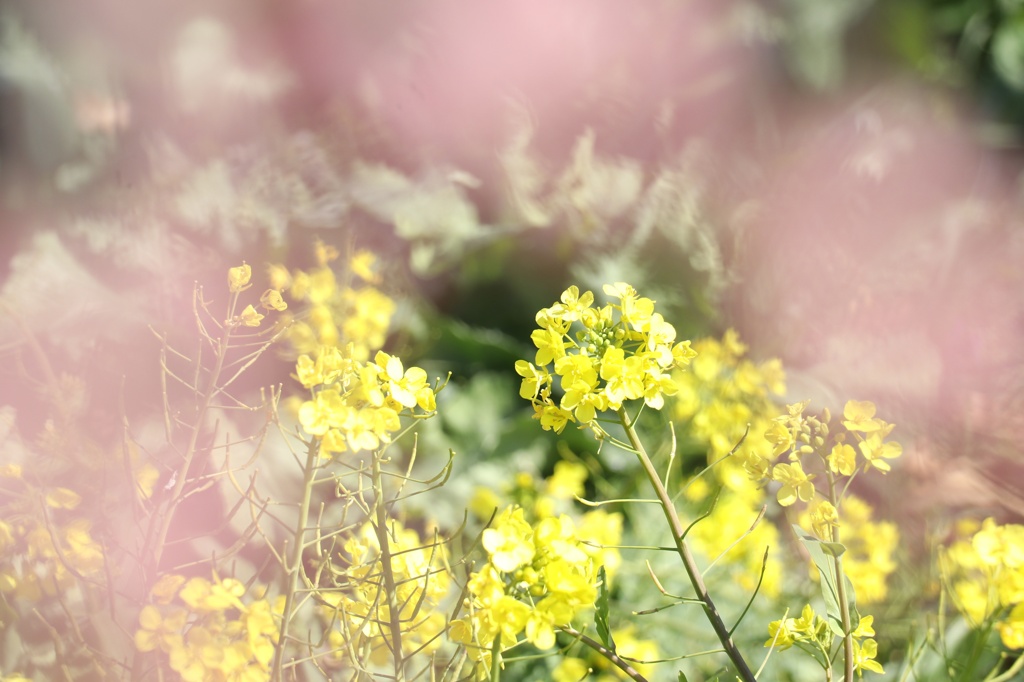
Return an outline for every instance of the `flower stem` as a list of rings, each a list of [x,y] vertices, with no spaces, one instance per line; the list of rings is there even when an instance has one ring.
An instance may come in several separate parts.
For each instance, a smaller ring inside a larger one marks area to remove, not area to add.
[[[153,575],[157,574],[170,527],[185,486],[189,479],[188,474],[197,451],[198,439],[213,400],[219,389],[218,383],[230,345],[232,329],[230,325],[225,324],[221,336],[216,342],[216,356],[207,387],[201,398],[182,461],[176,472],[175,484],[168,498],[166,513],[162,515],[155,513],[152,519],[158,519],[158,529],[152,551],[152,561],[151,570]],[[228,318],[230,318],[236,306],[238,294],[232,292],[228,306]],[[200,358],[196,357],[197,377],[201,374],[199,366]],[[147,532],[146,540],[150,540],[151,534]],[[193,296],[200,296],[199,289]]]
[[[617,411],[618,418],[658,497],[671,530],[677,551],[681,558],[688,576],[698,598],[702,603],[707,617],[723,647],[736,668],[742,682],[755,682],[756,678],[734,642],[704,583],[702,576],[683,537],[685,532],[672,502],[660,478],[635,431],[634,424],[623,407]]]
[[[501,634],[499,633],[494,639],[491,650],[491,657],[490,682],[500,682],[500,670]]]
[[[648,682],[646,678],[626,661],[618,656],[615,652],[608,649],[598,642],[569,626],[560,626],[560,629],[599,653],[620,670],[628,677],[636,682]]]
[[[854,677],[854,653],[852,628],[848,601],[846,595],[846,581],[841,556],[834,556],[833,560],[836,577],[836,586],[844,635],[844,682],[852,682]],[[839,502],[836,491],[836,484],[835,477],[830,469],[826,466],[826,473],[828,478],[830,503],[838,510]],[[832,542],[840,544],[840,534],[838,526],[833,526],[831,530]]]
[[[273,660],[271,679],[277,682],[283,680],[284,651],[287,646],[292,619],[294,615],[296,594],[298,590],[300,573],[303,569],[302,564],[305,545],[305,534],[308,522],[312,493],[312,486],[316,471],[319,454],[319,441],[314,438],[307,444],[307,455],[304,470],[303,488],[298,517],[292,539],[293,544],[290,566],[285,566],[287,579],[285,598],[279,637]]]
[[[382,453],[378,452],[373,455],[372,470],[372,482],[375,499],[375,521],[374,528],[380,549],[380,558],[382,569],[383,587],[388,608],[392,652],[394,659],[394,679],[398,682],[404,682],[404,654],[402,640],[401,615],[401,607],[398,602],[397,587],[392,564],[392,557],[387,529],[387,513],[384,495],[381,465]]]

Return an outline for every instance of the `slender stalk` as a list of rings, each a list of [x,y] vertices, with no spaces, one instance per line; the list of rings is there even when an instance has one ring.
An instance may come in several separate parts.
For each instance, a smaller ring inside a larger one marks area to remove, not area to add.
[[[678,516],[674,506],[652,463],[634,429],[634,424],[623,407],[616,411],[620,421],[658,497],[671,530],[677,551],[681,558],[690,581],[720,642],[736,668],[743,682],[755,682],[756,678],[734,642],[706,587],[701,574],[684,539],[685,530]]]
[[[854,652],[850,613],[846,593],[845,578],[841,556],[835,556],[833,559],[843,632],[845,633],[844,640],[844,682],[852,682],[854,677]],[[836,509],[840,508],[836,492],[835,478],[831,470],[826,466],[825,470],[828,478],[830,502]],[[831,529],[832,542],[840,544],[840,536],[839,527],[833,525]]]
[[[381,453],[374,453],[372,465],[372,482],[375,499],[375,532],[378,540],[382,570],[383,587],[387,603],[394,661],[395,682],[404,682],[404,658],[401,622],[401,607],[398,602],[397,589],[392,563],[392,557],[387,529],[387,515],[381,468]]]
[[[303,569],[302,563],[305,546],[305,535],[308,523],[312,494],[313,481],[316,473],[319,454],[319,441],[314,438],[308,443],[301,500],[298,517],[292,539],[293,544],[290,565],[285,566],[287,585],[285,595],[285,601],[278,642],[273,659],[271,680],[278,682],[283,680],[284,651],[288,643],[292,619],[294,615],[296,595],[299,587],[300,574]]]
[[[501,634],[499,633],[494,639],[491,650],[491,657],[490,682],[500,682],[500,672],[501,668],[500,663],[501,641]]]
[[[636,682],[648,682],[646,678],[626,661],[618,656],[616,653],[608,649],[598,642],[569,626],[561,626],[560,629],[596,651],[618,668],[628,677]]]
[[[156,540],[152,552],[152,569],[154,573],[158,570],[166,540],[174,515],[185,485],[188,480],[188,473],[196,453],[199,435],[213,399],[218,390],[218,383],[229,348],[232,329],[231,325],[224,325],[223,332],[217,343],[215,363],[211,373],[208,385],[198,409],[181,465],[177,471],[176,482],[167,500],[167,513],[154,515],[160,517]],[[238,297],[238,293],[232,293],[228,308],[228,318],[232,314]]]

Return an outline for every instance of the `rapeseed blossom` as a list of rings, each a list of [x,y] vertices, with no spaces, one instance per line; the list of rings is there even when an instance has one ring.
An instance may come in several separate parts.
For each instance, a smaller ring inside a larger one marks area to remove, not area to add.
[[[291,315],[287,338],[296,353],[315,356],[326,348],[342,349],[351,344],[350,356],[359,361],[367,361],[375,351],[383,347],[396,305],[393,300],[375,287],[381,280],[375,255],[368,251],[358,251],[348,260],[348,271],[351,276],[339,281],[330,263],[338,257],[337,251],[318,244],[318,266],[310,271],[298,270],[289,271],[281,266],[270,266],[271,283],[274,289],[286,289],[293,300],[307,304],[305,313]],[[275,304],[277,299],[270,295],[264,304]]]
[[[480,674],[489,668],[494,642],[498,641],[501,651],[520,642],[520,636],[541,650],[554,647],[557,627],[570,624],[579,612],[593,606],[597,596],[599,566],[594,553],[581,540],[575,524],[567,515],[547,517],[530,524],[522,507],[511,506],[504,509],[484,532],[481,540],[489,558],[482,568],[471,575],[467,586],[469,593],[464,606],[465,616],[451,624],[449,634],[450,639],[466,646],[472,660],[478,662]]]
[[[190,578],[174,574],[164,576],[151,588],[150,601],[139,612],[139,626],[134,635],[135,648],[141,652],[159,651],[166,655],[168,664],[186,682],[202,682],[213,679],[259,682],[270,678],[270,665],[278,642],[281,601],[273,605],[264,598],[249,598],[249,591],[242,583],[232,578]]]
[[[434,388],[428,384],[426,372],[416,366],[406,369],[399,358],[378,350],[373,362],[361,362],[353,357],[354,349],[351,343],[343,351],[324,347],[315,360],[306,354],[297,359],[295,377],[306,387],[313,389],[313,398],[302,403],[298,410],[298,419],[305,432],[321,440],[321,455],[327,457],[348,451],[372,450],[391,442],[392,434],[401,428],[400,414],[418,409],[425,413],[433,412],[436,408]]]
[[[530,336],[537,348],[533,363],[523,360],[515,362],[516,371],[523,379],[519,394],[533,403],[536,417],[544,429],[560,433],[569,422],[578,423],[601,432],[595,421],[602,412],[619,410],[626,401],[643,399],[650,408],[661,409],[665,395],[675,394],[677,387],[671,376],[671,370],[687,365],[694,354],[688,341],[675,343],[676,331],[654,308],[654,301],[639,296],[631,285],[620,282],[604,286],[604,293],[618,302],[595,308],[593,292],[581,293],[574,284],[564,291],[559,301],[537,313],[536,321],[540,328]]]
[[[1011,649],[1024,648],[1024,524],[998,524],[989,517],[976,530],[970,538],[962,537],[940,552],[939,565],[944,584],[958,610],[965,616],[972,627],[980,628],[993,621],[1004,645]]]

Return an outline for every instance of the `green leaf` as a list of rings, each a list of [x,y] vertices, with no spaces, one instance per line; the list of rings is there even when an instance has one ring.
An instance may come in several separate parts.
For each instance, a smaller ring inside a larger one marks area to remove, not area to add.
[[[846,547],[842,543],[820,542],[820,546],[823,552],[828,555],[834,557],[840,557],[845,553]]]
[[[615,652],[615,644],[612,637],[608,622],[610,594],[605,568],[603,566],[599,569],[598,578],[600,583],[598,597],[596,601],[595,618],[595,625],[599,636],[603,645],[612,652]]]
[[[793,529],[799,539],[803,542],[820,574],[821,592],[826,605],[829,628],[839,637],[846,636],[842,624],[838,585],[835,569],[835,558],[841,556],[845,549],[841,543],[826,543],[807,533],[795,524]],[[850,625],[851,631],[858,626],[860,618],[856,608],[854,589],[847,576],[843,575],[846,600],[850,616]]]
[[[681,671],[678,672],[677,682],[688,682],[688,679],[685,674]]]

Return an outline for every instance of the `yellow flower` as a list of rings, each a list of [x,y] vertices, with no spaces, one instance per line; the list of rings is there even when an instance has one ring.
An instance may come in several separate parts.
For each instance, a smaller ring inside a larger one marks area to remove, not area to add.
[[[783,485],[777,495],[779,503],[783,506],[789,506],[795,503],[798,499],[807,502],[813,499],[815,490],[811,480],[815,477],[805,473],[799,461],[791,464],[777,464],[772,470],[772,478]]]
[[[866,670],[880,674],[884,673],[883,668],[877,661],[873,660],[877,654],[877,642],[872,639],[868,639],[862,642],[853,641],[854,655],[854,668],[858,671]]]
[[[782,619],[770,622],[768,630],[769,638],[764,644],[765,647],[773,647],[782,650],[792,647],[796,640],[792,627],[794,619]]]
[[[591,306],[595,300],[592,292],[588,291],[581,295],[577,286],[573,285],[564,291],[560,298],[561,303],[556,303],[547,311],[551,318],[569,322],[581,319],[583,311]]]
[[[873,615],[863,615],[857,627],[852,634],[855,638],[873,637],[875,634],[873,627]]]
[[[402,407],[412,408],[419,404],[422,409],[430,411],[433,407],[432,392],[427,384],[427,373],[421,368],[414,366],[405,371],[401,359],[378,350],[375,359],[375,363],[378,368],[386,377],[389,396]]]
[[[584,492],[584,485],[588,475],[586,466],[578,462],[560,461],[555,464],[554,473],[547,481],[546,490],[547,494],[558,499],[571,499],[575,496],[582,496]]]
[[[239,318],[240,323],[249,327],[258,327],[264,316],[256,311],[254,307],[250,304],[243,311],[240,315]]]
[[[884,424],[875,418],[876,407],[871,401],[857,401],[851,400],[846,403],[844,407],[844,419],[843,424],[849,431],[872,432],[880,430]]]
[[[538,350],[535,356],[535,363],[539,366],[543,367],[553,362],[557,362],[566,356],[566,348],[572,346],[570,342],[564,340],[563,331],[549,328],[533,330],[531,338]]]
[[[840,473],[846,476],[851,476],[856,468],[856,452],[849,444],[841,443],[836,443],[828,457],[829,467],[833,473]]]
[[[1010,613],[1007,619],[996,626],[1004,645],[1009,649],[1019,649],[1024,648],[1024,603],[1020,603],[1015,606]]]
[[[636,330],[641,330],[649,320],[654,311],[654,301],[648,298],[638,296],[637,291],[630,285],[624,282],[615,282],[617,283],[604,285],[603,290],[606,295],[615,297],[619,299],[619,308],[622,320]]]
[[[57,509],[73,509],[77,507],[81,501],[81,497],[75,492],[66,488],[56,488],[47,493],[46,498],[46,502],[47,506]]]
[[[287,308],[287,304],[283,299],[279,291],[272,289],[268,289],[260,296],[260,302],[262,307],[267,310],[283,311]]]
[[[270,284],[273,289],[282,290],[289,288],[292,283],[292,279],[291,275],[283,265],[275,264],[270,264],[267,268],[268,277]]]
[[[559,662],[552,674],[552,682],[579,682],[588,676],[590,669],[584,660],[576,657],[564,657]]]
[[[764,438],[774,446],[772,456],[777,457],[791,448],[794,444],[791,432],[783,419],[780,418],[773,421],[764,434]]]
[[[857,444],[867,462],[866,468],[872,467],[883,473],[890,471],[892,467],[884,460],[899,457],[902,453],[902,446],[897,442],[883,442],[878,432]]]
[[[184,576],[172,574],[166,574],[159,579],[150,590],[150,596],[155,603],[165,605],[171,603],[179,590],[187,580]]]
[[[820,539],[827,541],[831,541],[832,535],[831,528],[839,525],[839,517],[836,509],[829,501],[825,500],[815,506],[811,514],[811,523],[814,534]]]
[[[532,527],[525,521],[523,509],[509,507],[504,510],[495,521],[494,527],[483,530],[482,543],[489,555],[491,563],[502,572],[510,573],[532,560],[535,553]]]
[[[242,291],[248,287],[251,277],[251,267],[243,261],[241,266],[229,268],[228,275],[229,291],[236,293]]]
[[[352,273],[368,283],[375,284],[379,284],[381,279],[380,275],[375,270],[377,263],[376,255],[370,251],[362,250],[355,253],[350,259],[349,266]]]
[[[332,245],[328,245],[317,238],[315,245],[315,253],[318,264],[322,267],[335,260],[339,257],[339,251]]]
[[[141,611],[139,617],[140,629],[136,631],[134,639],[136,647],[140,652],[152,651],[158,648],[164,651],[168,651],[181,642],[182,632],[185,626],[188,612],[180,608],[172,609],[165,615],[154,605],[146,605]]]
[[[535,415],[540,421],[541,425],[544,430],[550,430],[560,434],[564,429],[568,421],[575,421],[570,411],[552,404],[534,405]]]
[[[551,382],[551,375],[545,370],[540,370],[531,363],[524,360],[517,360],[515,364],[516,373],[523,377],[520,389],[520,396],[527,400],[535,400],[542,389]]]

